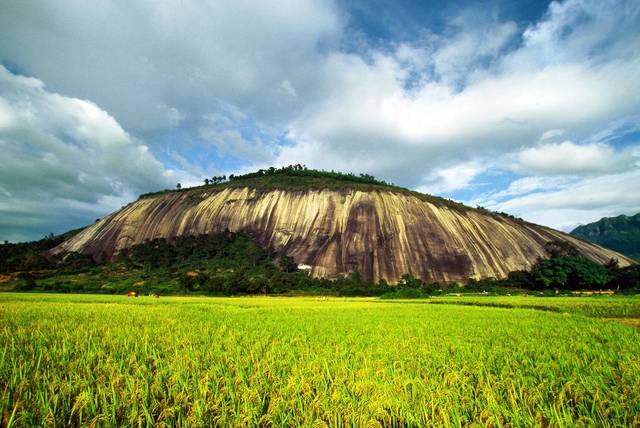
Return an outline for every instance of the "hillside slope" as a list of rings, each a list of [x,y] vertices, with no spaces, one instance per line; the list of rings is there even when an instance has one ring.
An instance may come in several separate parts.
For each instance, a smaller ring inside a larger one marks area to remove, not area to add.
[[[108,216],[52,250],[56,254],[74,251],[90,254],[97,259],[113,259],[121,249],[155,238],[171,238],[183,235],[220,233],[226,230],[248,234],[264,247],[271,247],[294,258],[297,263],[310,265],[312,276],[335,278],[357,270],[366,279],[396,281],[406,272],[428,281],[464,281],[469,278],[504,277],[510,271],[530,268],[539,257],[545,257],[544,244],[552,240],[567,240],[589,259],[603,263],[612,258],[619,259],[621,266],[631,264],[630,260],[616,253],[548,228],[472,209],[437,198],[382,187],[365,190],[352,186],[330,188],[282,189],[275,187],[257,188],[246,181],[230,186],[213,186],[147,196]]]
[[[598,221],[578,227],[571,232],[571,235],[599,244],[617,251],[636,260],[640,260],[640,213],[630,216],[622,215],[615,217],[607,218],[603,218]]]

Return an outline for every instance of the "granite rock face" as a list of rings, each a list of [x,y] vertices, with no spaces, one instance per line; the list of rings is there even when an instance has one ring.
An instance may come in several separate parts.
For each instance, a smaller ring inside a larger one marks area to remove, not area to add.
[[[548,228],[471,209],[459,209],[404,193],[382,190],[373,191],[312,189],[299,191],[263,190],[247,187],[230,187],[222,189],[196,189],[143,198],[108,216],[52,250],[56,254],[74,251],[90,254],[96,259],[113,259],[121,249],[155,238],[171,239],[182,235],[219,233],[227,230],[246,233],[262,245],[293,257],[297,263],[311,266],[311,275],[318,277],[335,278],[357,270],[363,278],[396,282],[403,274],[408,272],[427,281],[463,281],[469,278],[504,277],[511,271],[530,268],[539,257],[545,257],[544,244],[552,240],[568,241],[585,256],[597,262],[605,263],[612,258],[617,258],[622,267],[634,262],[615,252]]]

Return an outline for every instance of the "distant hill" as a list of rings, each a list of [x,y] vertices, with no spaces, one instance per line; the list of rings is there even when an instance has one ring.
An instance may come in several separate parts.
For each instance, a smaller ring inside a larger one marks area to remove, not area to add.
[[[622,215],[614,217],[603,218],[596,222],[580,226],[572,231],[571,235],[585,239],[617,251],[636,260],[640,260],[640,213],[630,216]]]

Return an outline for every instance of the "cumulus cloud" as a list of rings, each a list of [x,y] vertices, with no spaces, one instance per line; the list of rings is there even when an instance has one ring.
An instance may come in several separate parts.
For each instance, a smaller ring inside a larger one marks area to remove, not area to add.
[[[634,214],[640,211],[640,193],[637,185],[640,181],[640,169],[620,174],[614,174],[578,180],[572,183],[563,185],[559,189],[543,190],[512,198],[502,202],[497,202],[486,204],[491,208],[512,213],[521,216],[538,223],[550,225],[569,231],[579,224],[591,222],[605,216],[612,216],[622,214]]]
[[[278,150],[277,144],[278,140],[276,131],[265,126],[259,127],[245,114],[232,106],[228,105],[220,107],[219,111],[205,116],[197,132],[203,141],[216,147],[218,153],[233,158],[248,161],[252,164],[266,164],[272,162],[275,158],[275,154]]]
[[[108,4],[63,8],[50,3],[33,8],[14,2],[0,18],[0,52],[47,82],[51,87],[99,102],[133,133],[185,124],[193,127],[200,138],[208,116],[227,103],[255,119],[255,128],[277,128],[297,145],[271,149],[275,164],[293,158],[309,165],[342,169],[364,164],[370,172],[409,186],[416,186],[444,164],[469,162],[474,156],[501,154],[534,143],[545,130],[570,129],[579,138],[622,116],[638,112],[640,60],[637,50],[639,8],[632,1],[610,3],[576,0],[551,4],[543,20],[526,28],[487,15],[467,12],[452,18],[444,32],[401,44],[392,49],[363,47],[355,51],[340,51],[340,39],[349,36],[339,7],[329,2],[311,0],[294,2],[236,3],[170,2],[123,8]],[[249,154],[248,163],[264,162],[272,155],[254,156],[249,146],[269,144],[235,129],[209,138],[225,155],[234,150]],[[107,31],[114,23],[125,32]],[[44,47],[54,58],[43,54]]]
[[[510,165],[512,171],[531,174],[511,181],[507,188],[502,190],[486,192],[471,202],[502,211],[506,211],[533,221],[569,231],[580,224],[595,221],[604,216],[612,216],[620,214],[633,214],[640,210],[640,195],[637,184],[640,180],[640,146],[633,144],[618,150],[604,143],[591,143],[579,146],[570,141],[554,144],[545,144],[524,150],[516,154],[517,162]],[[511,160],[505,160],[497,165],[508,165]]]
[[[447,193],[456,190],[468,188],[475,177],[486,169],[475,162],[471,162],[463,164],[457,164],[450,167],[437,169],[424,179],[424,183],[416,189],[425,193],[438,194]]]
[[[584,62],[588,59],[598,58],[610,60],[628,57],[637,57],[640,36],[637,25],[640,14],[640,5],[635,1],[612,0],[570,0],[551,2],[543,19],[527,28],[523,34],[523,48],[511,55],[505,63],[505,68],[513,67],[520,68],[524,66],[541,67],[560,62],[567,63]]]
[[[148,132],[166,129],[176,124],[176,118],[195,120],[221,100],[255,112],[264,119],[279,121],[289,118],[295,106],[290,100],[279,101],[283,94],[296,87],[296,82],[306,82],[318,59],[317,46],[322,43],[329,44],[340,28],[340,15],[331,3],[323,0],[276,0],[256,2],[242,0],[230,2],[174,0],[133,4],[104,2],[87,3],[75,0],[36,3],[10,2],[4,5],[0,19],[0,59],[10,60],[44,81],[54,91],[94,101],[111,114],[130,132]]]
[[[537,191],[562,188],[568,185],[566,177],[550,177],[530,176],[517,179],[511,182],[507,189],[493,193],[489,196],[493,199],[500,199],[513,196],[522,196]]]
[[[516,34],[518,26],[513,22],[497,22],[493,20],[483,20],[466,14],[453,20],[455,30],[453,37],[447,38],[437,37],[431,60],[433,64],[434,72],[439,79],[449,83],[466,82],[474,74],[475,68],[480,61],[489,62],[494,61]]]
[[[233,168],[302,162],[313,167],[371,173],[399,184],[433,192],[451,192],[476,186],[475,180],[490,168],[503,168],[517,173],[512,186],[496,190],[498,200],[549,191],[560,192],[567,186],[598,185],[598,178],[637,172],[636,156],[605,141],[588,139],[622,118],[636,117],[640,108],[640,3],[630,0],[570,0],[552,3],[539,21],[526,26],[484,14],[460,13],[438,34],[427,28],[419,39],[376,43],[348,43],[349,28],[339,4],[321,0],[249,2],[210,2],[174,1],[128,5],[113,3],[68,2],[8,3],[0,16],[0,57],[47,83],[49,90],[66,99],[91,100],[105,110],[126,137],[129,141],[143,140],[154,150],[155,136],[179,127],[183,135],[215,149],[218,155],[234,159]],[[181,150],[191,145],[177,138],[171,147],[183,170],[198,173]],[[0,125],[11,123],[15,104],[0,105]],[[44,165],[56,164],[56,152],[36,157]],[[0,181],[0,195],[13,190]],[[66,133],[66,121],[51,135]],[[587,210],[577,201],[574,209]]]
[[[536,173],[555,175],[575,174],[582,175],[592,175],[630,170],[637,168],[640,159],[633,150],[617,151],[609,145],[602,143],[595,143],[583,145],[579,145],[570,141],[566,141],[558,144],[547,144],[522,150],[518,155],[518,167]]]
[[[16,239],[29,235],[32,227],[41,226],[43,217],[59,222],[51,226],[59,232],[69,225],[69,216],[85,223],[107,212],[122,202],[132,198],[134,194],[166,185],[171,175],[154,157],[145,146],[134,139],[106,112],[90,101],[63,96],[48,91],[41,80],[13,74],[0,65],[0,181],[2,190],[0,194],[0,210],[3,220],[0,225],[0,234],[8,239]]]
[[[635,114],[640,108],[640,100],[635,95],[640,89],[640,81],[634,78],[640,71],[640,55],[628,53],[639,32],[633,23],[639,23],[637,7],[623,2],[604,11],[599,3],[587,1],[569,1],[560,5],[554,4],[541,22],[523,30],[521,44],[507,49],[508,41],[515,39],[513,23],[493,23],[491,35],[477,35],[477,41],[498,40],[486,45],[492,61],[486,66],[475,57],[469,63],[450,61],[449,79],[442,79],[436,69],[445,70],[441,58],[459,57],[446,52],[462,52],[463,40],[472,40],[475,29],[464,28],[425,46],[403,44],[391,52],[371,50],[364,55],[340,52],[331,52],[321,64],[313,86],[297,85],[299,98],[307,100],[289,125],[289,133],[298,144],[282,150],[276,163],[284,163],[292,159],[319,167],[364,170],[413,187],[431,179],[443,165],[466,164],[480,158],[501,157],[539,144],[541,134],[544,141],[552,142],[569,129],[573,138],[580,141],[619,118]],[[461,85],[452,69],[474,76]],[[619,159],[628,169],[630,157]],[[606,168],[613,168],[616,162],[610,162]],[[576,20],[575,15],[590,17]],[[596,146],[604,154],[606,147]],[[478,57],[485,55],[479,47]],[[611,28],[616,21],[621,27]],[[414,82],[408,90],[407,81]],[[422,73],[415,77],[416,68]]]

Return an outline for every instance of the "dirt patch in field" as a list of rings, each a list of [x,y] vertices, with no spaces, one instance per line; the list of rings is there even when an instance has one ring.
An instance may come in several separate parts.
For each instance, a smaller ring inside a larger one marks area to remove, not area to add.
[[[621,324],[631,326],[640,329],[640,318],[605,318],[606,320],[621,323]]]
[[[596,291],[590,290],[588,291],[572,291],[572,295],[582,296],[603,295],[607,295],[612,296],[610,295],[615,295],[615,291],[613,290],[598,290]]]
[[[540,305],[524,304],[514,304],[494,302],[480,302],[458,301],[427,301],[424,303],[433,304],[453,305],[466,306],[489,307],[507,309],[529,309],[552,312],[562,312],[561,308],[557,307]]]

